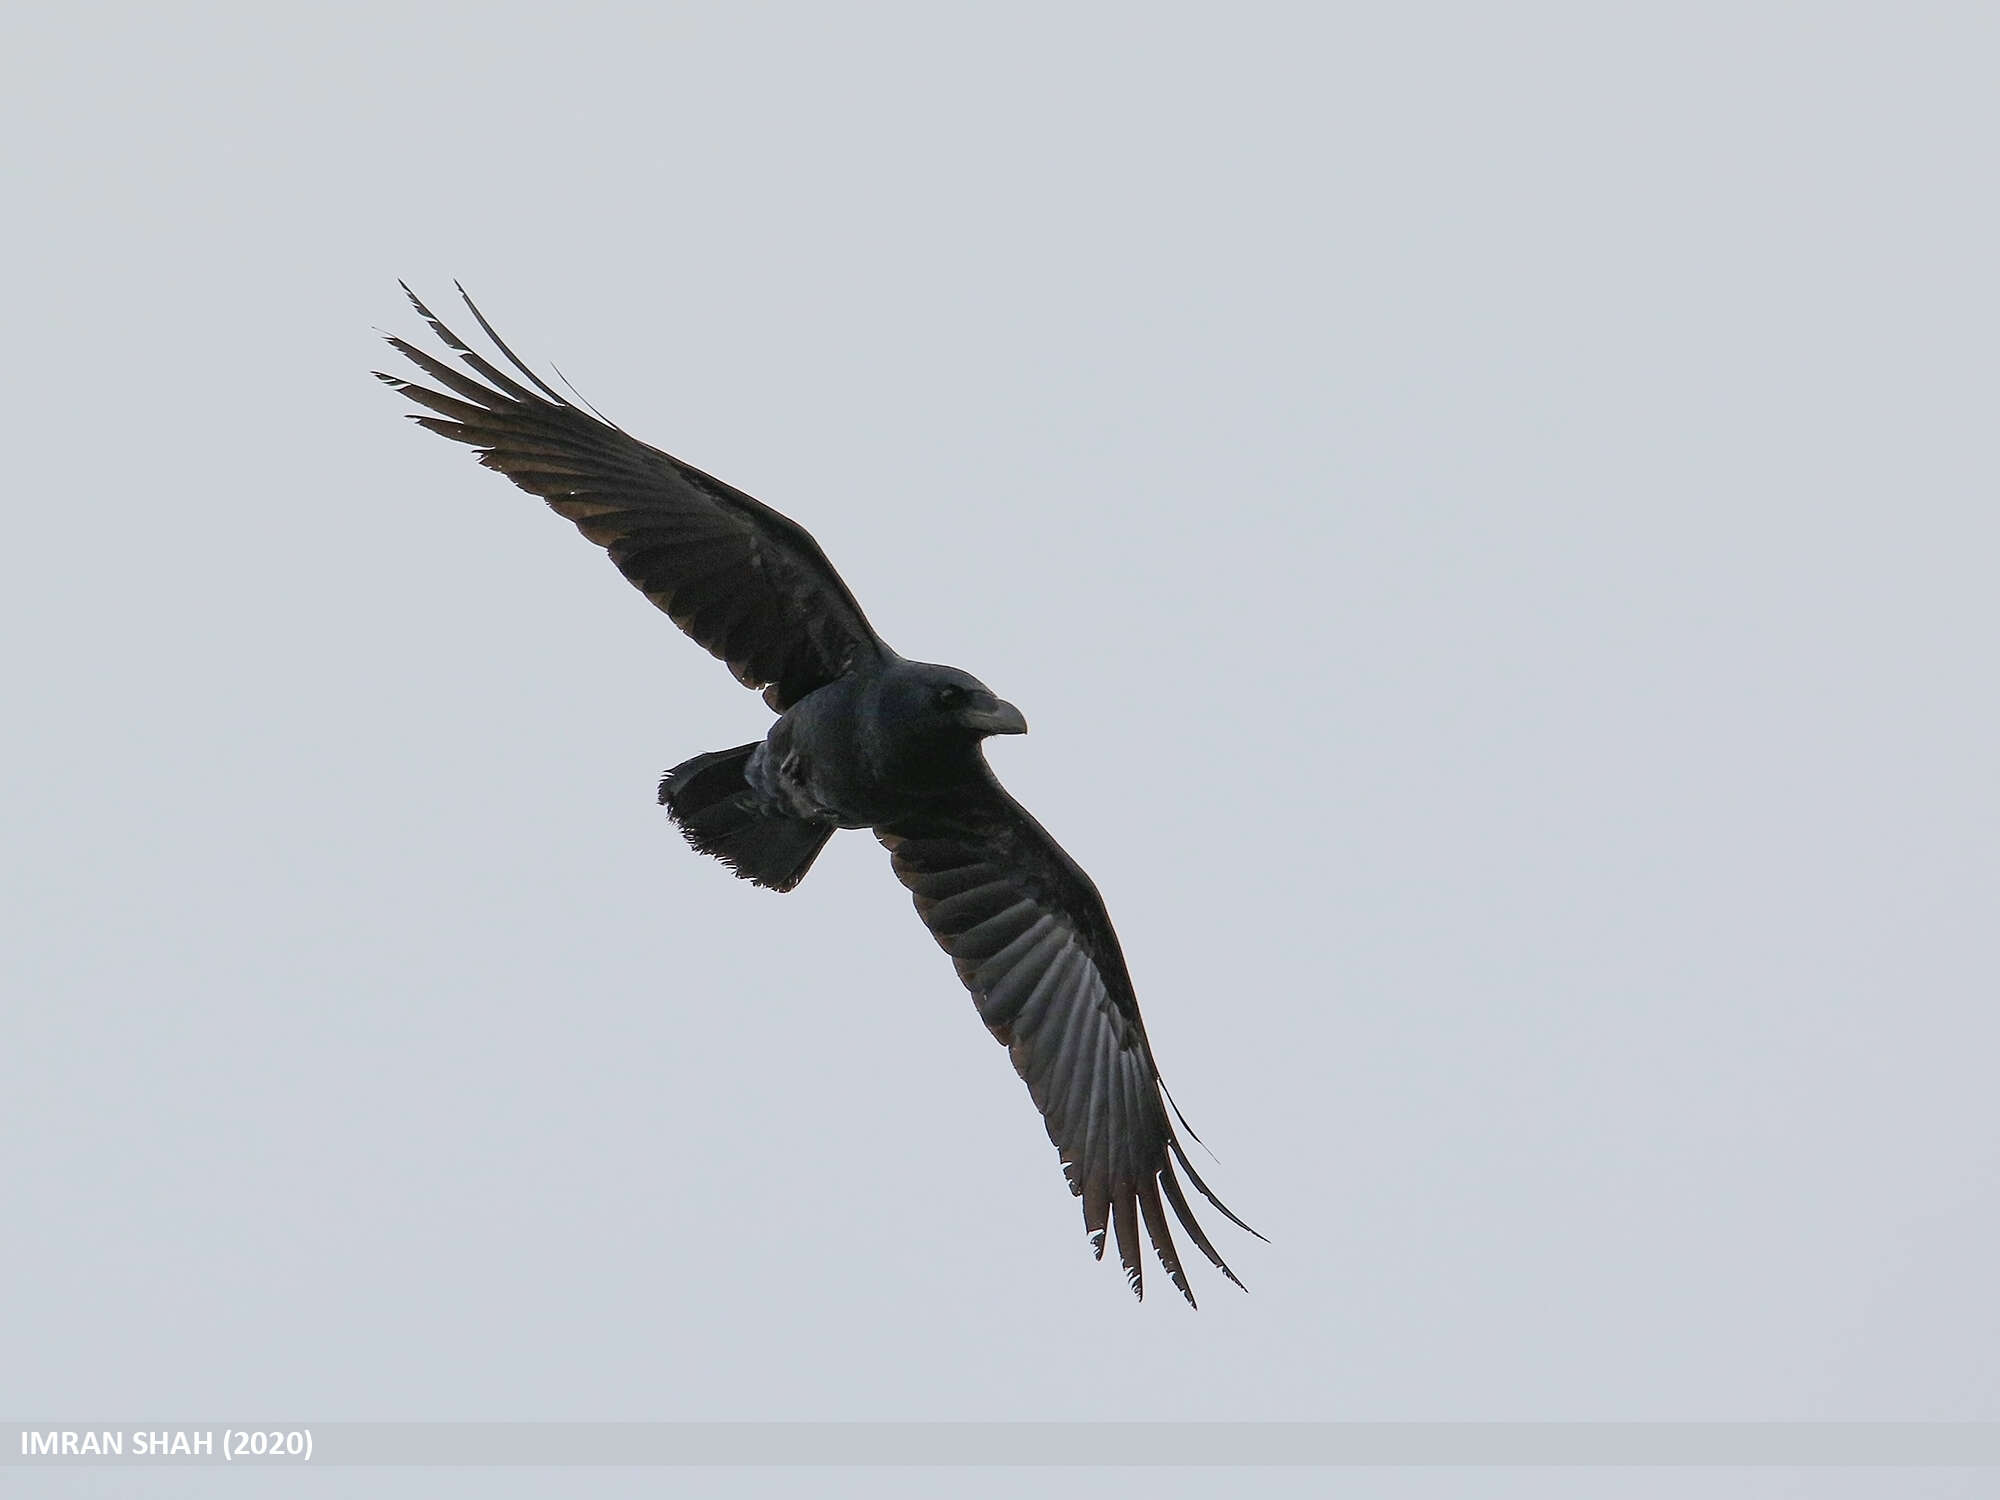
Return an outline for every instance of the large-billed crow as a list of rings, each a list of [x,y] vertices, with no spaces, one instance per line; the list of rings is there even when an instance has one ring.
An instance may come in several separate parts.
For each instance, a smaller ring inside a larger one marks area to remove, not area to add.
[[[576,406],[527,369],[466,297],[466,306],[514,373],[499,368],[461,340],[404,287],[414,307],[472,375],[393,336],[388,341],[437,387],[376,373],[431,414],[412,416],[423,427],[479,449],[479,461],[540,497],[607,553],[623,574],[780,715],[763,741],[696,756],[665,773],[658,797],[691,844],[758,885],[785,892],[799,883],[835,829],[870,828],[891,853],[893,870],[1026,1083],[1055,1145],[1099,1259],[1110,1226],[1132,1289],[1143,1296],[1139,1219],[1173,1283],[1192,1304],[1161,1196],[1210,1262],[1240,1286],[1192,1214],[1173,1163],[1222,1214],[1249,1230],[1200,1180],[1179,1142],[1119,944],[1094,883],[995,779],[981,751],[985,736],[1026,732],[1023,714],[964,671],[903,659],[880,639],[810,534],[785,516]]]

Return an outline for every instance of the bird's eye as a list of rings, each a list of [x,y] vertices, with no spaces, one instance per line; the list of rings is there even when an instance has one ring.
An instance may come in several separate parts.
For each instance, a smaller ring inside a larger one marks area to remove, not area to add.
[[[935,701],[938,707],[945,709],[952,709],[962,704],[967,695],[964,689],[954,686],[946,686],[938,690]]]

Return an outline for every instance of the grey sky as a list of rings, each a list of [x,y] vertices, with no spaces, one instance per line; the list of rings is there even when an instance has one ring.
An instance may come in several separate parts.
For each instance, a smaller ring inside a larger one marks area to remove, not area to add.
[[[12,520],[0,580],[9,661],[0,943],[5,1236],[0,1412],[468,1419],[2000,1419],[2000,1175],[1995,451],[2000,25],[1990,7],[1304,8],[676,8],[553,15],[379,6],[48,14],[5,21]],[[1273,1245],[1217,1236],[1250,1296],[1194,1269],[1199,1315],[1095,1265],[1040,1122],[869,838],[844,835],[794,895],[757,892],[686,850],[651,800],[663,767],[762,732],[766,712],[546,510],[400,418],[373,329],[413,332],[395,277],[442,303],[460,277],[507,337],[637,433],[773,503],[813,531],[892,645],[977,672],[1035,726],[992,752],[999,774],[1095,877],[1120,928],[1167,1082],[1221,1162],[1204,1175]]]

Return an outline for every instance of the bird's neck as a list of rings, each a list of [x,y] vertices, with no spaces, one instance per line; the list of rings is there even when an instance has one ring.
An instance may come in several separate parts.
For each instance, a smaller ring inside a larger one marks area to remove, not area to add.
[[[925,800],[984,782],[988,774],[979,738],[957,733],[901,738],[883,748],[875,763],[880,782]]]

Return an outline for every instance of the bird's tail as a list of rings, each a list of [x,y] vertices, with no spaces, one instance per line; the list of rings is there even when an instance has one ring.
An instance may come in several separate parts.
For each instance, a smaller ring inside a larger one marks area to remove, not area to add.
[[[744,777],[747,764],[759,741],[737,748],[698,755],[667,772],[659,785],[659,799],[691,845],[699,851],[720,858],[740,877],[781,892],[792,889],[804,876],[836,828],[833,824],[790,817],[761,805]]]

